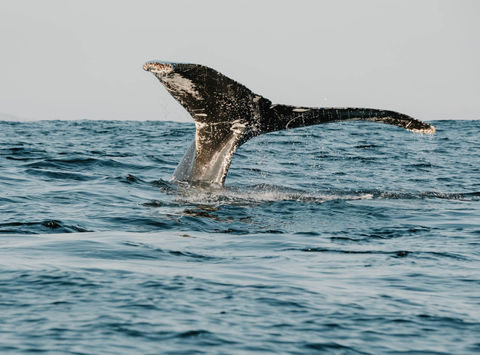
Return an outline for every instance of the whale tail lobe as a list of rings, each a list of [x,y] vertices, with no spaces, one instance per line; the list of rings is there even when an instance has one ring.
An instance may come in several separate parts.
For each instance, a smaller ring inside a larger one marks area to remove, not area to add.
[[[241,84],[206,66],[195,64],[176,63],[152,61],[144,64],[144,69],[154,74],[174,98],[187,110],[194,120],[196,125],[195,139],[174,173],[174,178],[181,181],[223,184],[235,150],[250,138],[266,133],[286,129],[332,122],[363,120],[384,123],[402,127],[410,131],[433,134],[436,130],[433,126],[398,112],[364,108],[314,108],[272,104],[270,100],[254,93]]]

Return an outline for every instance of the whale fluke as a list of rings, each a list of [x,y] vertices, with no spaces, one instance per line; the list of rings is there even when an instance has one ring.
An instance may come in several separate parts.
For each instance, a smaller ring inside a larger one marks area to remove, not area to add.
[[[194,183],[223,184],[235,151],[239,146],[251,138],[268,132],[332,122],[364,120],[389,124],[405,128],[410,131],[431,134],[435,133],[435,127],[406,115],[393,111],[363,108],[313,108],[274,104],[269,100],[254,93],[241,84],[206,66],[194,64],[151,61],[144,64],[144,70],[149,71],[157,77],[171,95],[189,112],[196,124],[195,140],[174,172],[174,179]]]

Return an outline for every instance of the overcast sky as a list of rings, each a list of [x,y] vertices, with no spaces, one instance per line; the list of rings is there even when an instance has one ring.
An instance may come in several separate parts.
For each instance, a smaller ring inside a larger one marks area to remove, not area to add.
[[[0,118],[37,119],[87,119],[190,120],[189,116],[168,94],[154,76],[142,70],[143,62],[153,59],[199,63],[215,68],[275,102],[306,106],[361,106],[396,110],[424,120],[443,119],[480,119],[480,0],[419,0],[239,1],[160,1],[83,1],[51,0],[33,1],[1,0],[0,5]]]

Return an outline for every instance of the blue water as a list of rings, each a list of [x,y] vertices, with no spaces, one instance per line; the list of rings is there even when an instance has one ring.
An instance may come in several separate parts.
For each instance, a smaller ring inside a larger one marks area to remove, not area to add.
[[[224,189],[200,189],[171,183],[170,177],[194,135],[193,123],[93,121],[47,121],[43,122],[0,122],[0,353],[31,352],[90,354],[227,353],[276,353],[395,354],[406,353],[470,354],[480,353],[480,121],[436,121],[437,135],[431,136],[410,133],[396,127],[372,123],[338,123],[274,133],[255,138],[240,148],[235,156]]]

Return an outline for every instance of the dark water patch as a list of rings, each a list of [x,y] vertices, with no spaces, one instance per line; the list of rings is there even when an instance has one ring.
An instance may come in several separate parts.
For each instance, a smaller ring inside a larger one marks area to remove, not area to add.
[[[354,147],[357,149],[375,149],[381,147],[381,146],[373,144],[367,144],[363,145],[358,145]]]
[[[118,216],[104,217],[103,220],[108,223],[111,223],[119,225],[123,225],[126,230],[133,231],[137,230],[140,231],[148,231],[153,229],[160,230],[166,230],[171,229],[174,225],[171,220],[167,220],[163,218],[159,218],[143,216],[138,216],[127,215],[123,216]]]
[[[87,181],[92,180],[97,177],[91,175],[79,173],[68,172],[60,171],[33,169],[26,169],[26,173],[30,175],[44,179],[47,179],[48,182],[50,179],[59,180],[66,180]]]
[[[274,298],[262,297],[260,297],[256,299],[256,301],[262,303],[276,307],[281,307],[285,309],[285,311],[301,311],[306,308],[306,306],[292,300],[281,300]]]
[[[156,164],[169,164],[170,162],[170,160],[166,159],[162,159],[161,156],[147,155],[146,156],[148,159]]]
[[[463,327],[464,325],[471,326],[475,327],[480,329],[480,322],[473,322],[465,321],[464,319],[451,317],[440,317],[435,315],[423,314],[419,314],[417,317],[423,320],[427,320],[428,322],[448,324],[451,326],[454,326]]]
[[[55,287],[85,288],[85,290],[95,288],[100,288],[101,285],[92,281],[91,279],[84,277],[80,274],[74,272],[43,270],[36,270],[34,271],[25,271],[17,273],[9,272],[3,275],[0,281],[0,289],[10,294],[15,293],[32,292],[41,292],[42,287],[49,288],[47,287],[57,288]],[[63,300],[50,300],[49,303],[55,306],[63,305],[67,305],[71,302]],[[27,307],[31,305],[27,303],[33,301],[31,296],[23,300],[18,300],[14,302],[21,302],[23,307]]]
[[[127,174],[127,175],[115,178],[119,181],[128,184],[142,184],[146,182],[140,178],[135,176],[131,174]]]
[[[210,206],[204,206],[203,208],[191,209],[187,209],[183,210],[183,215],[190,216],[198,217],[207,218],[214,220],[219,220],[220,218],[209,212],[212,211],[212,212],[217,210],[214,208],[207,208]]]
[[[435,166],[431,163],[427,162],[419,162],[409,165],[413,168],[431,168]]]
[[[247,229],[238,229],[232,228],[224,229],[214,228],[211,232],[226,234],[243,235],[250,234],[248,233],[252,232]],[[257,231],[257,233],[261,233],[263,231]]]
[[[152,208],[161,207],[175,207],[179,205],[174,203],[170,202],[166,202],[157,200],[153,200],[148,202],[142,203],[143,206],[148,207],[154,207]]]
[[[0,233],[28,234],[51,233],[65,233],[84,232],[88,232],[89,230],[78,225],[69,225],[63,222],[56,220],[46,220],[39,222],[14,222],[0,223]]]
[[[125,245],[124,247],[120,247],[115,244],[97,242],[92,240],[86,241],[65,240],[61,244],[65,253],[71,256],[80,257],[85,259],[122,260],[160,260],[170,255],[170,252],[161,249],[149,248],[144,248],[141,250],[133,248],[129,245]],[[41,248],[48,248],[57,243],[52,243]]]
[[[13,155],[13,156],[18,158],[23,157],[28,157],[28,156],[37,154],[40,155],[45,155],[47,152],[47,150],[37,148],[29,146],[30,145],[24,146],[23,145],[18,147],[0,148],[0,156],[3,155]]]
[[[390,227],[384,227],[372,230],[366,233],[360,233],[360,237],[364,240],[375,239],[386,239],[399,238],[409,236],[414,236],[418,235],[419,239],[420,237],[429,235],[433,230],[432,228],[426,226],[416,225],[402,225],[404,226]]]
[[[469,260],[461,255],[453,253],[444,252],[422,251],[417,251],[399,250],[395,251],[373,250],[352,250],[338,249],[315,247],[309,247],[311,248],[291,249],[284,249],[287,250],[295,250],[312,253],[323,253],[346,254],[387,255],[398,258],[401,258],[409,256],[414,256],[417,258],[431,258],[438,259],[449,258],[457,260]]]
[[[82,158],[78,158],[68,159],[45,159],[41,161],[32,163],[25,164],[24,167],[35,169],[46,169],[50,168],[63,169],[80,169],[78,170],[89,169],[98,167],[105,168],[122,168],[126,169],[131,168],[135,166],[136,169],[141,169],[144,167],[132,164],[124,163],[114,159],[100,158]]]
[[[323,352],[331,352],[335,353],[339,351],[341,351],[341,353],[348,354],[368,354],[343,345],[331,342],[326,342],[324,343],[308,343],[303,346],[305,349],[318,351]]]
[[[315,237],[321,235],[319,232],[311,231],[307,231],[303,232],[296,232],[297,235],[310,236]]]
[[[149,255],[153,257],[158,257],[160,254],[173,256],[178,257],[193,259],[197,261],[211,261],[215,260],[216,261],[221,260],[221,258],[208,256],[209,255],[203,255],[192,252],[176,250],[168,250],[154,247],[150,245],[142,243],[130,242],[131,241],[123,243],[123,244],[129,247],[140,248],[143,250],[142,255],[145,251],[145,255]]]
[[[405,257],[414,252],[403,250],[395,251],[361,250],[342,250],[338,249],[320,248],[302,248],[304,249],[297,249],[304,252],[323,253],[328,253],[351,254],[369,254],[390,255],[396,257]],[[289,250],[295,250],[293,249],[286,249]]]
[[[175,184],[167,181],[161,180],[156,180],[151,182],[151,185],[155,187],[160,189],[161,191],[170,192],[176,192],[178,189],[178,185]]]
[[[178,337],[181,338],[187,338],[201,336],[210,335],[212,334],[208,331],[200,329],[201,330],[191,330],[178,334]]]
[[[10,160],[23,161],[36,160],[40,158],[34,157],[18,157],[10,156],[6,156],[5,159]]]
[[[101,151],[93,150],[88,152],[90,153],[88,154],[102,156],[112,158],[117,158],[134,157],[137,155],[136,154],[132,152],[117,152],[111,151],[113,152]],[[61,155],[71,155],[71,152],[62,152]]]
[[[66,168],[74,166],[90,166],[98,164],[102,161],[102,159],[92,158],[89,157],[85,158],[60,159],[46,159],[42,161],[38,162],[25,164],[24,166],[36,169],[49,168]]]
[[[426,226],[402,225],[404,226],[396,226],[376,228],[366,231],[362,231],[357,228],[354,233],[353,230],[348,230],[340,232],[334,232],[330,239],[334,241],[344,241],[365,242],[374,243],[380,240],[385,240],[399,238],[411,237],[422,238],[429,237],[437,230]]]
[[[125,178],[126,181],[130,183],[140,182],[139,181],[139,179],[134,176],[130,174],[128,174]]]
[[[261,230],[256,233],[263,234],[261,233],[270,234],[282,234],[287,233],[283,230],[273,229],[270,229],[266,230]]]

